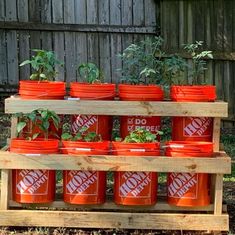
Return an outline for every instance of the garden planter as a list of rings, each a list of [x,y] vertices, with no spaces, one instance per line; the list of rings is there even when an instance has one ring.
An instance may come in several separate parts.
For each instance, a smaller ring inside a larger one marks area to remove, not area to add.
[[[162,89],[158,86],[154,85],[134,85],[120,84],[119,87],[119,94],[120,100],[129,101],[159,101],[163,100],[163,93]],[[120,119],[120,134],[122,138],[124,138],[131,132],[137,129],[138,128],[143,128],[150,131],[154,134],[157,134],[157,132],[160,128],[161,124],[161,118],[156,116],[152,117],[140,116],[121,116]]]
[[[167,189],[168,203],[172,205],[179,206],[186,206],[190,207],[199,206],[205,206],[210,204],[209,185],[209,175],[202,173],[197,174],[195,173],[169,173],[167,181]],[[213,151],[213,143],[209,142],[201,142],[179,141],[171,141],[165,144],[166,150],[165,155],[171,157],[212,157]]]
[[[187,141],[212,141],[213,118],[207,117],[172,117],[172,140],[182,141],[186,140]],[[211,102],[215,101],[216,97],[216,87],[207,85],[208,86],[171,86],[171,100],[178,102],[184,102],[182,101],[188,102]]]
[[[101,134],[103,140],[111,140],[112,124],[112,116],[98,115],[72,115],[72,123],[71,128],[74,135],[83,127],[87,128],[88,131],[92,132],[96,132],[97,134]],[[83,100],[113,100],[116,95],[115,88],[115,84],[90,84],[86,83],[72,82],[71,84],[70,93],[71,97],[75,97],[79,98]]]
[[[64,201],[71,204],[101,204],[105,202],[106,182],[106,172],[100,171],[79,171],[73,170],[71,171],[63,171],[63,189]],[[109,153],[109,141],[97,142],[89,142],[67,141],[62,141],[62,146],[61,151],[63,154],[76,155],[105,155]]]
[[[20,81],[19,88],[19,93],[21,98],[24,99],[53,99],[51,100],[60,99],[64,99],[66,92],[65,82],[43,81],[30,81],[24,80],[26,81]]]
[[[156,203],[157,199],[157,173],[153,172],[114,172],[114,200],[116,204],[129,205],[152,205]],[[134,143],[112,142],[112,152],[114,155],[133,156],[160,156],[160,147],[159,143]]]
[[[20,203],[49,203],[53,201],[55,196],[55,170],[30,170],[25,169],[21,170],[12,170],[12,180],[13,200]],[[22,139],[12,139],[10,146],[10,151],[15,153],[32,155],[33,157],[37,158],[37,155],[42,154],[47,154],[58,153],[58,147],[59,143],[58,140],[47,140],[39,139],[31,141]]]
[[[37,81],[30,81],[24,80],[26,81],[20,81],[19,93],[21,98],[24,99],[47,99],[51,100],[60,99],[58,100],[64,99],[65,93],[66,95],[66,90],[65,83],[63,82]],[[27,126],[23,129],[22,134],[23,138],[29,136],[27,135],[33,136],[34,133],[40,133],[38,137],[44,138],[43,133],[39,128],[35,128],[38,130],[32,130],[32,121],[28,121]],[[62,126],[59,127],[57,131],[53,124],[51,124],[49,130],[49,134],[48,138],[53,139],[60,139],[60,138],[62,131]],[[60,115],[60,118],[63,119],[63,115]]]

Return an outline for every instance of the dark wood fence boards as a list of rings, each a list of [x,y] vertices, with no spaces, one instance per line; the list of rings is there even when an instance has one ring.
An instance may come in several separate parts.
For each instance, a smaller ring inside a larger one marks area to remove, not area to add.
[[[213,51],[214,59],[209,61],[208,69],[205,73],[205,80],[215,84],[217,87],[217,94],[219,99],[228,101],[229,105],[229,116],[228,120],[235,120],[235,62],[234,64],[235,56],[234,50],[235,48],[235,2],[232,0],[192,0],[188,1],[184,0],[160,0],[161,10],[160,14],[161,18],[161,33],[165,41],[165,48],[169,53],[176,52],[183,55],[182,50],[182,44],[190,43],[201,40],[205,42],[205,49]],[[226,122],[225,126],[233,126],[232,122]]]
[[[64,68],[58,67],[59,73],[57,79],[68,82],[77,80],[78,76],[76,72],[77,65],[83,62],[95,62],[103,69],[106,81],[118,83],[118,77],[117,68],[120,68],[121,62],[116,55],[135,39],[143,39],[146,34],[155,35],[157,28],[156,11],[155,12],[156,4],[154,0],[65,0],[1,0],[0,7],[0,37],[1,41],[0,52],[1,59],[0,68],[0,84],[3,91],[7,87],[15,87],[21,79],[28,79],[30,72],[30,66],[18,67],[19,63],[28,58],[32,53],[31,49],[38,48],[53,50],[56,52],[58,59],[64,62]]]
[[[205,79],[217,85],[218,98],[229,102],[229,120],[235,120],[235,68],[234,64],[235,56],[235,2],[230,0],[110,0],[0,0],[0,92],[15,92],[19,80],[28,79],[30,72],[29,66],[19,67],[19,63],[28,58],[32,53],[31,49],[36,48],[48,49],[56,52],[58,59],[64,62],[64,67],[58,67],[59,74],[56,79],[68,82],[78,80],[76,69],[78,64],[89,61],[97,63],[104,72],[105,81],[118,83],[120,74],[116,70],[121,66],[121,62],[116,55],[132,42],[143,39],[147,36],[161,33],[165,40],[165,48],[169,54],[176,52],[183,54],[180,45],[198,40],[206,41],[205,48],[212,50],[215,58],[209,61],[208,69],[205,73]],[[233,126],[230,122],[227,126]]]

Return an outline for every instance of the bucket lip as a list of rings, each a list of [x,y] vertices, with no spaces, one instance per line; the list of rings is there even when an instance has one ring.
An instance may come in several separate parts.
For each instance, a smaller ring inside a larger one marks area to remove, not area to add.
[[[39,138],[32,140],[27,140],[23,138],[13,138],[12,137],[11,142],[20,142],[35,143],[45,143],[47,142],[54,143],[52,142],[59,143],[59,140],[57,139],[47,139]]]
[[[145,143],[134,143],[118,142],[112,141],[111,143],[111,147],[115,147],[117,148],[122,146],[126,149],[131,148],[146,148],[156,146],[157,149],[160,148],[160,142],[156,141],[157,142]],[[123,150],[121,148],[116,150],[115,151]]]
[[[158,88],[162,90],[161,86],[160,85],[152,84],[146,84],[142,85],[141,83],[141,85],[137,84],[118,84],[118,88]]]
[[[106,140],[94,142],[79,141],[64,140],[61,140],[61,143],[72,144],[85,144],[89,145],[100,144],[100,145],[105,144],[109,145],[110,143],[110,141]]]
[[[95,83],[93,84],[85,82],[70,82],[70,87],[72,86],[76,86],[91,87],[103,87],[101,86],[107,87],[111,87],[115,88],[116,86],[116,84],[112,83]]]
[[[20,83],[21,84],[58,84],[65,85],[65,82],[61,81],[42,81],[28,80],[23,80],[19,81]]]
[[[204,88],[209,88],[213,89],[211,88],[215,89],[217,87],[214,85],[207,84],[205,85],[171,85],[171,87],[169,88],[174,89],[178,88],[177,89],[181,88],[182,89],[186,89],[190,88],[192,89],[197,88],[201,88],[199,89]]]
[[[213,146],[213,142],[201,141],[168,141],[164,144],[167,146],[171,147],[171,145],[178,145],[193,146],[204,146],[208,145],[209,146]]]

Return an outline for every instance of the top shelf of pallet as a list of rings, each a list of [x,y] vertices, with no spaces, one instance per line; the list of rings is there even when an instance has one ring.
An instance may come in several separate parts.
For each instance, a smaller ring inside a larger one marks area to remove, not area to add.
[[[221,117],[228,117],[228,103],[219,101],[215,102],[178,102],[164,101],[160,102],[122,101],[109,101],[87,100],[26,100],[18,98],[12,97],[5,100],[5,112],[11,114],[15,113],[20,112],[28,113],[35,109],[42,108],[53,110],[58,114],[80,114],[103,115],[120,115],[124,116],[129,115],[154,116],[188,116]]]

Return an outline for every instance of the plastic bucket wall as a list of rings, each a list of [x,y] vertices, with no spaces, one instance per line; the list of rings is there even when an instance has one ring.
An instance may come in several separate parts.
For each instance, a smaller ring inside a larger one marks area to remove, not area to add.
[[[163,98],[163,93],[162,89],[158,86],[154,85],[132,85],[120,84],[119,87],[119,96],[121,100],[128,101],[161,101]],[[148,130],[155,134],[156,134],[159,129],[160,129],[161,123],[161,118],[156,116],[152,117],[138,116],[121,116],[120,119],[120,134],[122,138],[124,138],[132,131],[133,131],[138,128],[143,128]]]
[[[153,172],[114,172],[114,200],[116,204],[127,205],[154,205],[157,201],[157,189],[158,177],[157,173]],[[112,152],[114,155],[133,156],[160,156],[160,147],[159,143],[134,143],[112,142]]]
[[[55,183],[56,185],[55,176],[55,170],[30,170],[24,169],[22,170],[12,170],[12,184],[13,200],[19,203],[48,203],[54,201],[55,195]],[[59,143],[58,140],[39,140],[29,141],[21,139],[12,139],[10,146],[10,151],[15,153],[26,154],[30,154],[36,158],[38,154],[47,154],[58,153],[58,147]]]
[[[76,134],[81,127],[85,127],[90,131],[96,132],[97,134],[101,134],[102,138],[105,140],[110,140],[111,138],[112,126],[112,116],[98,115],[73,115],[71,119],[72,125],[71,123],[71,127],[73,134]],[[73,82],[71,85],[70,96],[75,97],[85,100],[112,100],[116,96],[115,85],[116,84],[92,84]]]
[[[199,206],[205,206],[210,204],[209,185],[209,175],[202,173],[197,174],[195,173],[169,173],[167,179],[167,193],[168,203],[172,205],[179,206],[186,206],[190,207]],[[166,144],[166,156],[173,157],[212,157],[213,151],[213,144],[209,142],[202,142],[172,141],[167,143]]]
[[[100,171],[79,171],[73,170],[71,171],[63,171],[63,191],[64,201],[71,204],[101,204],[105,202],[106,182],[106,172]],[[62,141],[61,151],[63,154],[78,155],[95,155],[108,154],[109,150],[109,141],[99,142],[88,142],[66,141]]]
[[[172,140],[181,141],[212,141],[213,125],[213,118],[207,117],[172,117]],[[174,101],[181,102],[185,101],[185,102],[189,101],[198,102],[213,102],[216,98],[216,86],[206,86],[171,86],[171,99]]]
[[[21,98],[24,99],[64,99],[65,93],[66,95],[66,90],[65,83],[63,82],[37,81],[20,81],[19,88],[19,93]]]

